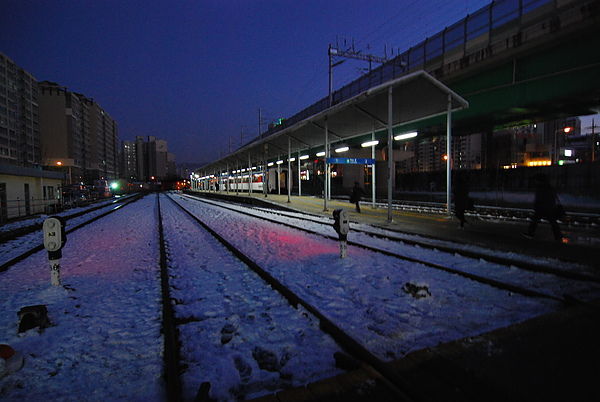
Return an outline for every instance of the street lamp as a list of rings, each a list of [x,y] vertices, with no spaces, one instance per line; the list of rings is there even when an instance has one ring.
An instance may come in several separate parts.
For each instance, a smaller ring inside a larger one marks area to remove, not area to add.
[[[67,166],[68,170],[68,184],[71,185],[72,183],[71,164],[66,164],[59,160],[60,161],[56,161],[56,165],[60,167],[65,166]]]

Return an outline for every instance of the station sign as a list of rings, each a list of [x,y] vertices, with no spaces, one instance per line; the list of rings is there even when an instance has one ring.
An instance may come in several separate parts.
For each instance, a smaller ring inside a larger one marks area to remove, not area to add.
[[[371,165],[375,164],[375,159],[371,158],[326,158],[326,163],[329,164],[356,164]]]

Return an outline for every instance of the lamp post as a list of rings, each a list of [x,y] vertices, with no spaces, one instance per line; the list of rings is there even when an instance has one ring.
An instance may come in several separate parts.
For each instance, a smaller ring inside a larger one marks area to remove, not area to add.
[[[554,132],[554,140],[553,149],[552,160],[552,164],[557,164],[559,160],[559,156],[558,137],[558,132],[562,132],[564,134],[568,134],[572,132],[573,131],[573,127],[567,126],[560,129],[556,129]]]
[[[59,160],[59,161],[56,162],[56,165],[60,167],[66,166],[67,167],[68,175],[68,180],[67,184],[71,185],[72,183],[72,178],[71,165]]]

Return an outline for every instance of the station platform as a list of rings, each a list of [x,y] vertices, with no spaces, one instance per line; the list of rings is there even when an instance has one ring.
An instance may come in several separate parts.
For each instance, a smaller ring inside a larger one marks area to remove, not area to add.
[[[581,401],[600,400],[600,387],[597,383],[597,374],[600,370],[600,300],[593,303],[565,307],[559,311],[477,336],[458,340],[413,352],[387,365],[407,383],[401,390],[396,389],[371,368],[363,366],[331,378],[255,399],[261,402],[324,401],[486,401]],[[457,219],[448,216],[409,212],[394,211],[392,224],[387,222],[387,209],[373,208],[367,203],[361,205],[361,214],[357,213],[348,201],[333,200],[328,203],[328,211],[323,210],[323,199],[309,196],[302,197],[292,196],[289,203],[287,195],[237,194],[225,194],[210,192],[205,196],[220,198],[331,217],[333,209],[344,208],[350,213],[351,222],[357,222],[501,250],[522,253],[537,258],[553,257],[565,261],[576,262],[600,269],[600,235],[597,228],[583,227],[560,227],[571,242],[566,244],[555,242],[548,223],[540,223],[534,240],[525,239],[520,236],[527,228],[527,223],[483,220],[470,217],[465,229],[459,229]]]
[[[266,198],[263,194],[253,193],[215,192],[192,192],[206,197],[223,199],[256,205],[332,217],[333,210],[341,208],[348,211],[351,222],[368,224],[383,228],[400,231],[489,248],[496,250],[529,255],[536,258],[555,258],[563,261],[577,263],[600,269],[600,227],[570,226],[561,225],[561,229],[569,242],[565,244],[555,241],[549,224],[543,221],[537,226],[535,239],[526,239],[521,236],[528,228],[528,222],[521,222],[480,219],[467,213],[467,223],[464,229],[460,229],[456,218],[449,215],[422,213],[394,210],[392,222],[388,224],[386,208],[373,208],[369,202],[361,202],[361,213],[355,212],[355,206],[347,201],[333,199],[327,202],[328,211],[324,211],[324,202],[322,198],[311,196],[291,196],[288,203],[288,195],[269,194]]]

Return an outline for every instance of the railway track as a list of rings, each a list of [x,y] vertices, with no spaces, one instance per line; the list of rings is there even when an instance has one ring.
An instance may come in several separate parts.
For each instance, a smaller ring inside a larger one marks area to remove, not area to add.
[[[169,197],[170,201],[177,206],[178,210],[203,231],[209,234],[246,268],[251,270],[261,281],[253,280],[247,291],[262,293],[261,287],[267,288],[267,292],[275,291],[280,295],[275,297],[271,295],[267,297],[274,300],[267,303],[270,307],[252,311],[252,316],[262,316],[277,315],[281,313],[272,313],[271,308],[280,304],[277,299],[282,298],[286,300],[288,307],[283,309],[288,310],[292,307],[295,315],[318,322],[318,327],[334,340],[339,346],[328,360],[332,363],[337,359],[343,358],[342,351],[351,356],[353,361],[362,362],[362,366],[376,373],[380,379],[383,385],[396,400],[411,401],[419,400],[415,395],[411,395],[406,391],[408,384],[379,359],[322,313],[313,305],[305,300],[270,274],[256,262],[230,243],[204,222],[184,207]],[[191,311],[186,309],[188,316],[179,316],[170,312],[172,296],[170,290],[174,287],[173,283],[165,284],[172,278],[177,275],[177,269],[169,268],[166,253],[169,246],[164,245],[166,236],[161,234],[161,263],[163,283],[163,305],[166,309],[163,320],[166,334],[175,334],[179,332],[176,327],[200,320],[197,316],[203,314],[199,309],[190,316]],[[178,349],[182,343],[170,335],[169,346],[164,348],[170,356],[165,356],[165,363],[168,368],[167,383],[171,378],[169,387],[170,393],[169,400],[177,400],[182,396],[177,389],[177,373],[181,371],[181,365],[175,367],[171,357],[180,355]],[[273,327],[287,327],[289,321],[272,322]],[[206,382],[201,382],[199,389],[200,394],[210,389]],[[312,345],[312,353],[319,349],[319,356],[323,352],[322,345]],[[248,363],[240,363],[238,369],[243,379],[243,368],[248,367]],[[290,382],[282,375],[281,387],[289,386]],[[228,274],[233,277],[227,281],[240,280],[228,269]],[[310,327],[303,329],[303,334],[318,329]],[[261,367],[260,358],[253,351],[252,355]],[[252,358],[242,355],[238,358],[246,362]],[[238,388],[251,388],[251,384],[242,384]],[[164,214],[161,214],[160,230],[163,234],[162,223]],[[260,367],[267,371],[275,368]],[[303,363],[310,367],[310,360]],[[261,328],[254,328],[255,331],[261,332]],[[238,310],[235,315],[242,315]],[[225,325],[224,330],[228,327],[230,323]],[[202,247],[211,247],[209,244]],[[323,358],[318,356],[317,361]],[[251,298],[250,293],[246,297]],[[246,395],[235,395],[237,397]]]
[[[386,363],[386,359],[382,359],[381,354],[373,353],[370,349],[364,350],[365,339],[351,340],[356,338],[352,332],[349,336],[350,340],[346,339],[345,324],[340,326],[338,321],[321,308],[324,306],[305,296],[312,293],[311,285],[297,283],[290,278],[287,282],[280,277],[281,273],[273,272],[271,268],[255,256],[245,254],[242,247],[230,238],[219,233],[219,229],[211,226],[223,218],[223,214],[209,211],[205,213],[213,219],[213,223],[204,221],[192,211],[187,211],[186,214],[223,241],[231,251],[237,255],[262,278],[281,293],[293,305],[299,305],[304,309],[310,312],[321,320],[321,327],[328,328],[335,340],[349,353],[374,369],[390,383],[407,396],[411,400],[418,399],[419,395],[406,395],[410,387],[392,371]],[[543,289],[530,288],[496,280],[486,277],[462,272],[440,264],[435,264],[414,258],[407,258],[399,254],[357,243],[351,243],[355,246],[371,252],[432,268],[445,274],[457,275],[464,279],[477,282],[478,286],[471,284],[465,288],[485,286],[491,287],[506,294],[541,300],[545,300],[558,306],[581,302],[573,296],[576,292],[566,296],[554,294]],[[276,219],[266,219],[271,223],[299,230],[332,240],[338,240],[335,236],[319,233],[306,228],[282,222]],[[241,237],[264,237],[257,231],[251,234],[242,232]],[[256,214],[234,210],[239,213],[256,219]],[[229,211],[233,207],[218,205],[218,209]],[[176,202],[180,204],[186,199],[182,197]],[[486,304],[486,300],[482,298],[481,303]],[[377,318],[383,320],[393,318],[389,316],[388,318]],[[415,286],[414,290],[419,291],[419,286]],[[305,286],[306,292],[300,291]],[[258,219],[265,220],[263,215]],[[294,236],[290,236],[294,238],[293,243],[297,242]],[[267,254],[273,251],[265,250]],[[245,226],[252,227],[252,223]],[[181,204],[179,208],[185,209]],[[186,202],[192,202],[191,198]],[[353,292],[348,288],[349,293]],[[214,203],[210,203],[214,207]]]
[[[31,219],[34,222],[25,226],[12,227],[14,224],[7,224],[0,229],[0,243],[3,243],[11,241],[35,231],[41,230],[43,222],[43,218]],[[83,209],[73,213],[61,215],[66,221],[71,220],[106,207],[110,205],[118,204],[124,202],[132,196],[127,196],[116,199],[109,202],[101,202],[89,208]]]
[[[419,248],[434,250],[475,260],[492,263],[512,269],[518,269],[535,273],[549,275],[570,280],[585,282],[600,283],[600,278],[589,273],[560,269],[520,259],[510,258],[462,248],[446,244],[433,244],[429,241],[416,240],[409,237],[400,238],[392,235],[377,233],[373,231],[352,228],[350,232],[355,232],[379,239],[391,244],[385,248],[371,246],[359,241],[348,241],[348,244],[427,266],[436,269],[459,275],[463,277],[513,292],[529,296],[553,298],[568,304],[578,300],[577,295],[561,295],[542,292],[525,288],[515,283],[504,282],[490,275],[480,275],[474,272],[469,272],[419,258],[414,258],[394,250],[397,245],[408,245]],[[296,224],[284,222],[280,219],[274,219],[252,212],[253,208],[242,206],[229,206],[195,197],[191,198],[235,212],[265,220],[337,241],[337,236]],[[323,221],[324,219],[299,217],[298,215],[279,211],[268,211],[260,210],[274,216],[292,218],[299,221],[310,222],[329,227],[331,220]]]
[[[43,250],[43,244],[39,243],[35,247],[31,247],[26,243],[40,242],[41,236],[31,232],[26,235],[21,235],[11,240],[20,244],[24,250],[19,252],[16,256],[12,256],[13,253],[9,253],[7,257],[1,259],[0,272],[4,272],[12,266],[39,251]],[[82,222],[75,223],[75,225],[65,230],[67,234],[71,233],[96,221],[142,198],[143,194],[138,194],[117,203],[119,205],[104,205],[80,212],[67,218],[73,222],[75,218],[79,218],[88,213],[95,213],[102,209],[108,209],[107,211],[101,212]],[[11,249],[18,248],[8,241],[2,243],[6,248]]]
[[[436,250],[491,262],[514,267],[534,272],[545,273],[567,278],[600,282],[600,277],[596,276],[591,273],[580,273],[552,267],[548,262],[540,263],[527,256],[517,256],[495,255],[476,246],[467,249],[462,245],[422,234],[416,235],[409,232],[375,226],[379,231],[363,229],[367,225],[354,225],[352,232],[361,233],[374,237],[393,242],[398,242],[412,245],[427,249]],[[283,211],[269,210],[265,208],[256,208],[270,214],[326,225],[333,224],[333,219],[315,215],[307,214],[303,216],[299,213],[291,213]],[[564,261],[553,261],[557,265],[572,264]],[[237,204],[232,204],[245,208],[251,208]]]
[[[486,220],[497,220],[519,222],[527,222],[533,214],[533,210],[529,208],[507,207],[500,207],[489,205],[475,205],[474,210],[466,212],[466,216],[477,219]],[[398,202],[391,204],[394,210],[401,211],[443,215],[447,214],[445,203],[435,202],[429,202],[408,201],[404,202]],[[600,214],[588,212],[572,211],[567,211],[567,214],[561,223],[571,226],[597,227],[600,223]],[[387,208],[387,203],[376,202],[375,206],[383,209]],[[365,205],[371,205],[370,203],[364,202]],[[340,198],[346,201],[347,198]]]

